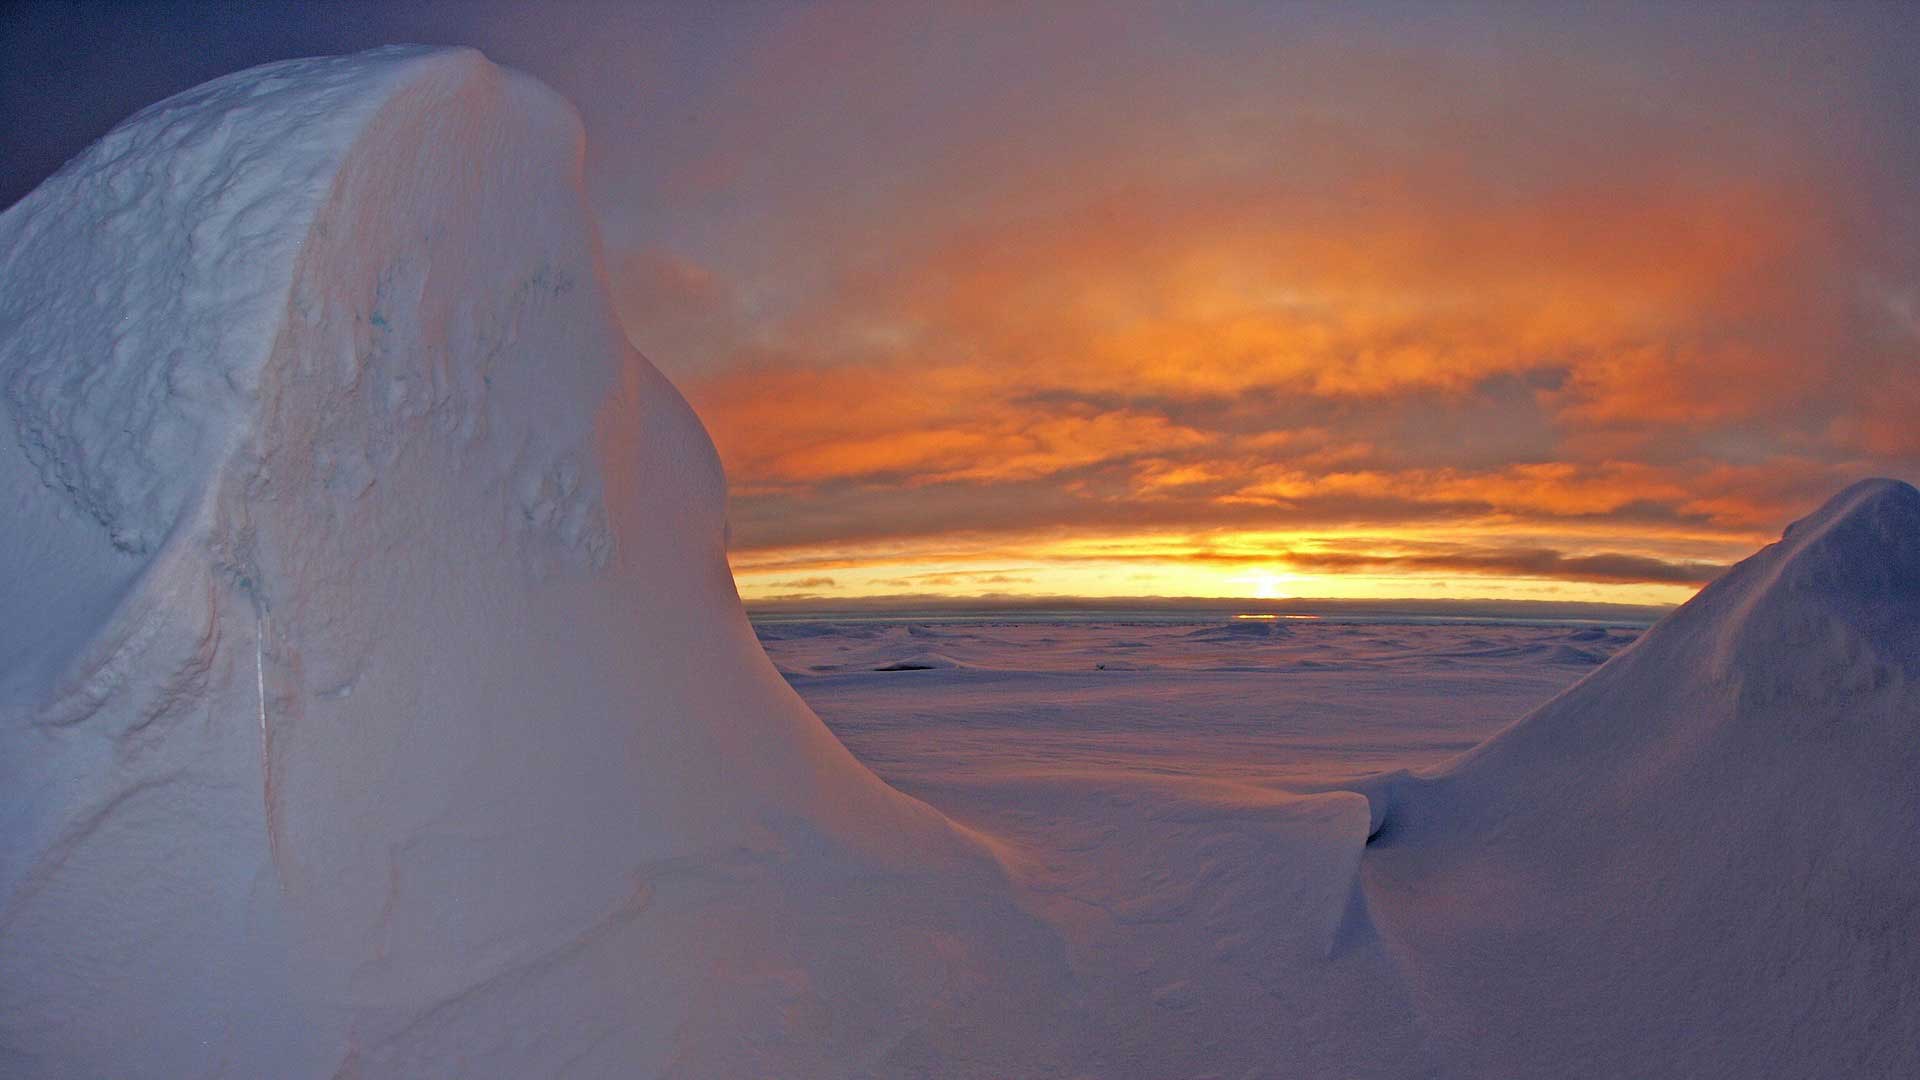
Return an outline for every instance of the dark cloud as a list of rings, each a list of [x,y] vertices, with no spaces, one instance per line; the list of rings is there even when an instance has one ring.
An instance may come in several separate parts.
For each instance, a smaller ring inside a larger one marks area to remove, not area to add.
[[[834,587],[837,583],[834,578],[826,576],[816,576],[797,579],[776,581],[770,583],[770,587],[794,590],[809,590]]]
[[[1329,552],[1277,551],[1277,557],[1291,567],[1308,570],[1387,572],[1420,571],[1434,573],[1462,572],[1480,575],[1513,576],[1602,583],[1644,583],[1701,586],[1725,571],[1726,565],[1700,562],[1669,562],[1653,557],[1614,553],[1571,556],[1559,551],[1534,548],[1486,549],[1412,555],[1387,555]]]

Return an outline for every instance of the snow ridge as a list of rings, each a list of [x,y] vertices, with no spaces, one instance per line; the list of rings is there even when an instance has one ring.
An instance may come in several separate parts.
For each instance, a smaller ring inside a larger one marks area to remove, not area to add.
[[[368,57],[291,60],[219,79],[152,106],[112,131],[0,218],[0,365],[0,385],[16,437],[48,485],[65,492],[131,554],[151,553],[192,496],[192,480],[171,463],[217,456],[252,396],[281,317],[306,222],[320,207],[355,133],[430,53],[398,46]],[[269,149],[248,136],[269,127],[282,134]]]
[[[583,131],[571,105],[470,49],[400,49],[263,66],[144,110],[0,217],[0,611],[0,1012],[0,1070],[13,1075],[546,1075],[562,1069],[619,1075],[783,1073],[782,1031],[828,995],[838,1026],[803,1040],[815,1062],[882,1060],[902,1038],[904,1001],[925,1009],[1058,976],[1046,932],[1017,910],[989,849],[929,808],[888,788],[850,756],[773,671],[742,614],[725,559],[725,484],[713,446],[683,398],[628,344],[612,313],[582,187]],[[869,930],[856,958],[833,936],[772,928],[834,925],[843,911]],[[798,1003],[768,1006],[759,990],[771,970]]]
[[[1440,1033],[1441,1054],[1469,1074],[1891,1076],[1920,1071],[1920,1013],[1910,1002],[1920,956],[1910,930],[1920,904],[1920,527],[1920,491],[1894,480],[1856,483],[1729,572],[1560,697],[1431,776],[1389,775],[1365,786],[1375,817],[1364,872],[1369,910],[1411,979],[1430,1030]]]

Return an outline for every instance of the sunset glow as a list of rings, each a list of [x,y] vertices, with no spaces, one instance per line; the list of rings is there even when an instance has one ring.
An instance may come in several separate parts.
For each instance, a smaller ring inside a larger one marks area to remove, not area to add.
[[[1657,604],[1683,599],[1705,578],[1744,549],[1709,532],[1696,537],[1680,533],[1627,551],[1603,549],[1604,528],[1584,537],[1577,529],[1547,538],[1563,547],[1526,546],[1540,539],[1529,524],[1512,544],[1507,523],[1470,521],[1409,535],[1326,530],[1295,534],[1261,531],[982,536],[964,535],[841,546],[822,544],[735,554],[734,568],[743,596],[752,599],[894,595],[963,596],[1128,596],[1286,598],[1474,597]]]
[[[579,108],[587,135],[583,178],[601,227],[601,256],[626,335],[688,398],[712,436],[730,480],[731,558],[743,597],[1135,595],[1484,597],[1677,602],[1849,481],[1920,476],[1920,26],[1891,7],[1823,4],[1400,5],[1053,3],[1015,10],[959,4],[634,5],[580,1],[573,17],[531,21],[520,4],[475,0],[415,21],[368,11],[364,29],[308,18],[306,50],[364,48],[363,36],[460,40],[549,80]],[[234,55],[205,70],[147,70],[144,84],[44,71],[105,126],[146,101],[257,57]],[[79,147],[41,136],[38,110],[24,109],[6,179],[17,194]],[[108,20],[137,49],[157,33],[202,40],[185,14],[160,28]]]
[[[815,180],[789,187],[732,171],[721,188],[763,210],[756,249],[714,240],[628,252],[617,269],[633,338],[679,382],[714,434],[732,483],[734,569],[745,598],[928,595],[1479,597],[1677,602],[1842,482],[1868,473],[1914,476],[1920,452],[1915,273],[1911,192],[1897,189],[1910,137],[1867,124],[1894,74],[1870,66],[1841,76],[1818,63],[1818,42],[1862,33],[1839,19],[1761,18],[1740,42],[1721,41],[1682,15],[1505,22],[1497,36],[1478,22],[1207,10],[1150,10],[1120,28],[1090,27],[1112,68],[1083,68],[1064,25],[1011,34],[1005,20],[792,13],[750,51],[758,81],[713,125],[705,158],[717,170],[759,118],[849,108],[823,137],[858,163],[773,137]],[[911,71],[825,62],[845,34],[927,62]],[[899,95],[943,136],[920,141],[857,102]],[[1236,74],[1224,80],[1183,59],[1189,47]],[[1635,40],[1631,56],[1593,46],[1611,35]],[[980,116],[979,95],[1021,103]],[[954,52],[917,53],[936,29]],[[1012,81],[983,86],[976,65]]]

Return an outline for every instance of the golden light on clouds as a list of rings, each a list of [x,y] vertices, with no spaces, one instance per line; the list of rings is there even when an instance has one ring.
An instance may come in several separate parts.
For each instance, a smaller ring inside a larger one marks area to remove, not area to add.
[[[1920,474],[1920,243],[1902,154],[1873,116],[1883,86],[1799,51],[1808,26],[1757,27],[1746,55],[1681,16],[1632,51],[1587,49],[1596,32],[1519,19],[1497,43],[1441,20],[1413,39],[1337,18],[1290,37],[1208,37],[1201,66],[1175,42],[1102,37],[1099,65],[1069,36],[1002,36],[955,13],[940,18],[1001,80],[934,95],[910,129],[859,104],[888,85],[926,93],[903,69],[842,71],[807,61],[849,29],[843,18],[802,18],[768,59],[786,100],[832,100],[866,128],[827,132],[820,181],[764,188],[763,261],[663,249],[628,257],[621,298],[637,341],[673,374],[710,427],[733,484],[734,562],[743,595],[1481,596],[1674,602],[1850,479]],[[777,141],[759,114],[744,130]],[[699,354],[678,369],[662,349]]]
[[[1265,530],[1048,535],[963,535],[739,552],[733,566],[743,597],[750,600],[884,596],[972,597],[980,596],[1037,597],[1449,598],[1552,599],[1659,605],[1683,599],[1728,561],[1746,553],[1759,540],[1751,535],[1679,531],[1651,538],[1630,551],[1609,549],[1607,528],[1575,529],[1543,540],[1530,525],[1476,522],[1400,535],[1336,529],[1294,534]]]
[[[920,593],[1568,595],[1674,599],[1853,479],[1920,474],[1920,20],[1895,4],[1382,5],[1060,2],[1020,6],[904,3],[592,6],[591,17],[529,20],[509,4],[436,5],[430,19],[377,5],[327,35],[469,41],[549,82],[579,106],[587,138],[580,166],[624,329],[699,410],[728,470],[734,560],[746,595]],[[153,81],[47,71],[70,108],[21,110],[0,177],[19,194],[135,106],[260,57],[175,19],[168,47],[142,54]],[[106,72],[115,55],[95,48],[65,58]],[[32,78],[0,84],[39,100]]]
[[[1779,443],[1720,459],[1665,446],[1700,425],[1757,426],[1821,387],[1822,374],[1795,354],[1808,323],[1839,316],[1816,308],[1789,331],[1773,332],[1776,273],[1807,217],[1781,198],[1588,206],[1490,222],[1400,216],[1258,235],[1230,213],[1204,219],[1147,206],[1130,211],[1155,227],[1127,244],[1064,225],[938,251],[813,313],[819,350],[741,366],[690,385],[744,499],[780,512],[746,517],[738,571],[744,595],[873,593],[1282,596],[1479,596],[1677,601],[1794,510],[1792,486],[1824,471]],[[1001,546],[1026,533],[1018,558],[972,574],[941,558],[852,555],[862,534],[924,539],[966,534]],[[831,586],[788,590],[754,560],[799,540],[835,546],[843,563]],[[1177,523],[1217,530],[1204,549],[1155,539]],[[1441,524],[1456,537],[1445,551],[1407,548]],[[882,314],[895,324],[883,345],[854,331]],[[1707,538],[1706,551],[1662,539],[1677,530]],[[1705,322],[1755,327],[1743,336],[1705,328]],[[1259,525],[1314,525],[1285,533],[1245,531]],[[1067,534],[1034,540],[1036,525]],[[1599,540],[1566,542],[1597,527]]]

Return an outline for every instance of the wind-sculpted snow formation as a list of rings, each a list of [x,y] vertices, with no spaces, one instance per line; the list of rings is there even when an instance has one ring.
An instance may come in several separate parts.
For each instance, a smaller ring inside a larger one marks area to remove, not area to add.
[[[564,100],[469,50],[394,50],[257,67],[165,101],[129,120],[0,218],[0,552],[0,1073],[8,1076],[651,1075],[676,1069],[710,1075],[911,1058],[913,1017],[992,990],[1002,974],[1044,983],[1048,941],[1011,907],[997,862],[936,812],[885,787],[850,756],[773,672],[741,612],[724,557],[724,478],[700,422],[614,323],[581,190],[582,131]]]
[[[1432,777],[1387,777],[1373,787],[1376,833],[1365,865],[1371,913],[1390,950],[1402,958],[1418,1009],[1441,1057],[1467,1075],[1885,1077],[1920,1075],[1920,493],[1907,484],[1879,479],[1854,485],[1730,571],[1568,692]]]
[[[724,479],[700,422],[615,325],[581,188],[582,130],[564,101],[469,50],[396,49],[270,65],[210,83],[136,115],[0,217],[0,1076],[415,1076],[1910,1075],[1918,1070],[1920,791],[1920,494],[1888,481],[1853,488],[1541,710],[1438,774],[1300,779],[1139,769],[1064,724],[1044,696],[1079,683],[1022,681],[936,634],[852,665],[866,676],[1022,687],[1030,723],[1061,723],[1043,767],[945,775],[953,819],[889,787],[850,756],[774,670],[742,614],[725,562]],[[1308,626],[1208,632],[1182,679],[1257,675],[1311,648]],[[1101,678],[1151,672],[1145,643],[1117,640]],[[1158,741],[1192,736],[1131,702]]]

